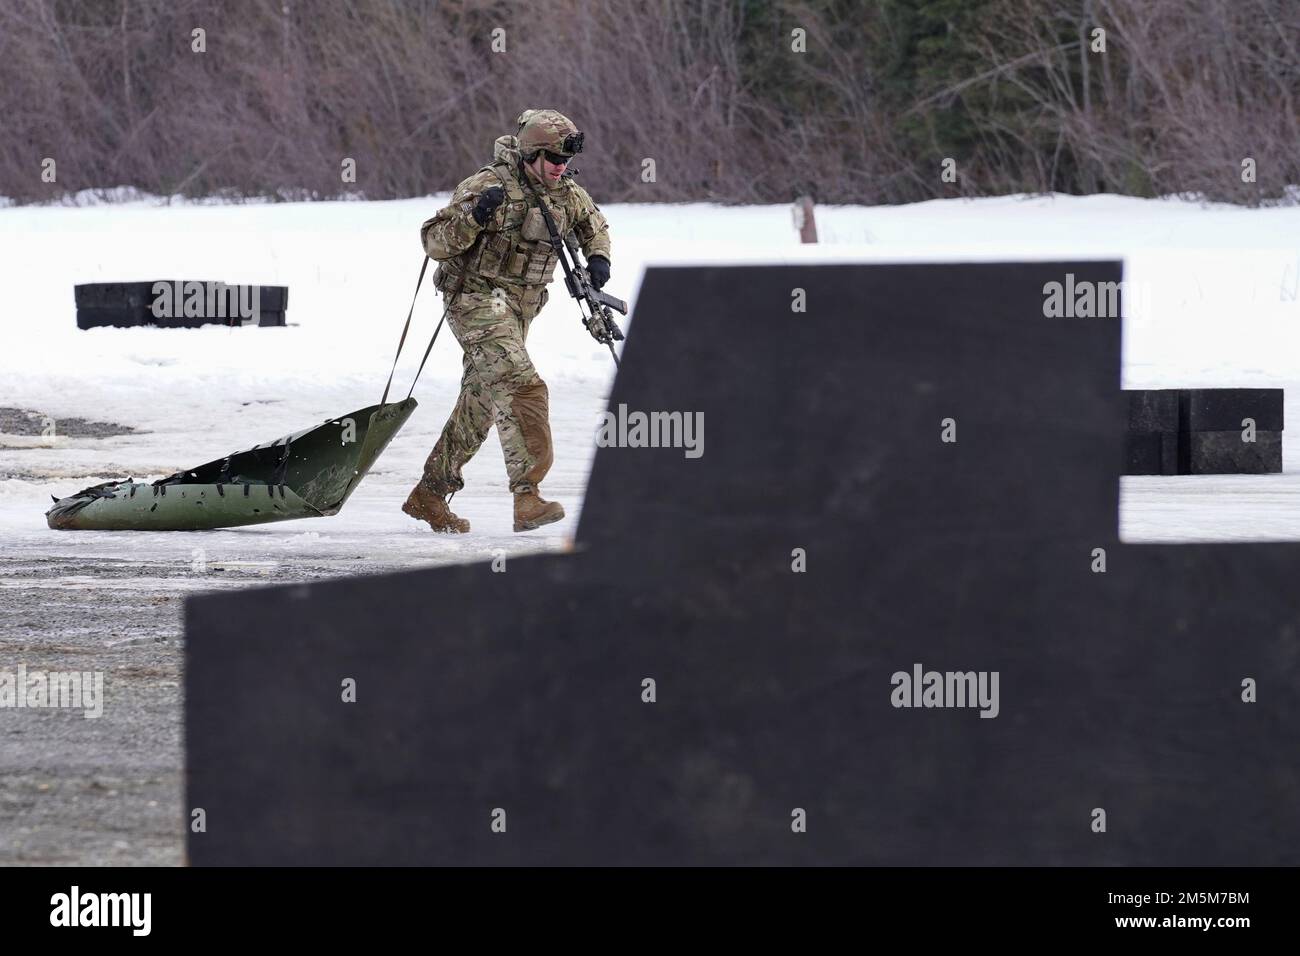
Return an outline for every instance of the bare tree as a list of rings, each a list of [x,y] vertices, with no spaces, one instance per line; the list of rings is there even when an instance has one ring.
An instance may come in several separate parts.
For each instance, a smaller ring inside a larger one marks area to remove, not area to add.
[[[728,4],[694,0],[314,0],[11,0],[0,6],[0,193],[21,201],[56,200],[74,191],[129,186],[160,194],[293,198],[410,196],[448,188],[491,156],[492,143],[526,107],[554,107],[571,115],[589,134],[582,179],[601,201],[788,201],[805,192],[824,202],[896,202],[950,195],[1030,191],[1187,193],[1245,203],[1277,201],[1300,181],[1300,6],[1292,0],[970,0],[982,8],[942,47],[962,69],[929,70],[899,81],[898,51],[916,58],[905,4],[891,0],[776,0]],[[940,163],[950,157],[963,173],[955,184],[939,178]],[[41,179],[46,157],[57,161],[57,181]],[[792,50],[792,26],[806,34],[807,50]],[[1107,52],[1092,50],[1096,28],[1106,30]],[[355,183],[343,176],[344,160],[355,162]],[[1244,161],[1253,161],[1254,181],[1242,181]]]

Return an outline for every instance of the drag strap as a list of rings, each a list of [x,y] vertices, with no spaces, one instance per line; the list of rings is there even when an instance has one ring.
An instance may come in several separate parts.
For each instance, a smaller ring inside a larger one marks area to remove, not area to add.
[[[426,349],[416,374],[413,379],[407,398],[410,399],[440,331],[446,319],[450,306],[458,300],[463,290],[468,271],[467,265],[462,271],[455,292],[445,308]],[[476,248],[479,242],[477,237],[471,249]]]
[[[411,398],[416,383],[417,383],[434,344],[446,318],[446,309],[443,314],[427,347],[411,386],[407,398]]]
[[[412,319],[415,305],[430,259],[426,254],[421,267],[415,291],[405,324],[400,338],[392,369],[381,399],[381,405],[387,403],[387,398],[395,372],[396,366],[406,339]],[[425,354],[426,359],[429,354],[427,350]],[[425,363],[421,362],[421,371]],[[434,334],[435,340],[437,335],[437,329]],[[430,341],[430,350],[433,345]],[[440,320],[439,329],[442,325]]]
[[[469,265],[460,268],[460,281],[456,283],[456,291],[451,296],[451,300],[442,311],[442,317],[438,321],[438,328],[433,329],[433,338],[429,338],[429,348],[424,350],[424,358],[420,359],[420,368],[415,369],[415,377],[411,381],[411,392],[407,392],[407,399],[415,392],[415,383],[420,380],[420,372],[424,371],[424,363],[429,361],[429,352],[433,352],[433,343],[438,341],[438,333],[442,331],[442,325],[447,319],[447,312],[451,312],[451,306],[460,299],[460,293],[465,289],[465,278],[469,273]],[[468,248],[471,253],[478,248],[478,241],[484,234],[478,233],[473,246]],[[415,303],[411,303],[411,308],[415,307]],[[429,260],[425,259],[425,265]]]

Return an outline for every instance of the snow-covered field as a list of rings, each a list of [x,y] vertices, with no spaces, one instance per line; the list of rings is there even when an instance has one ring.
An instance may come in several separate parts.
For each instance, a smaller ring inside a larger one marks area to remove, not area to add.
[[[0,207],[0,532],[0,667],[106,671],[104,717],[90,722],[69,711],[8,711],[0,764],[0,863],[173,864],[183,861],[181,599],[191,591],[371,572],[565,547],[576,523],[614,368],[607,351],[588,338],[560,284],[531,331],[529,350],[550,387],[556,464],[543,490],[568,508],[566,521],[515,536],[500,450],[494,434],[466,471],[467,486],[453,504],[475,527],[468,537],[436,536],[398,510],[454,400],[460,375],[459,349],[449,334],[438,343],[415,393],[421,405],[338,516],[202,533],[51,532],[42,517],[51,499],[111,477],[156,478],[378,402],[419,265],[418,226],[446,196],[401,202],[221,205],[164,203],[148,199],[64,207]],[[650,263],[1061,259],[1122,256],[1126,264],[1125,387],[1283,386],[1292,422],[1300,399],[1300,208],[1257,210],[1100,196],[934,202],[902,207],[821,207],[817,212],[822,244],[798,246],[789,207],[606,206],[615,239],[611,292],[634,302],[644,267]],[[1300,462],[1294,440],[1285,448],[1285,475],[1123,479],[1120,528],[1127,541],[1300,539]],[[288,285],[288,328],[77,330],[73,286],[77,283],[163,278]],[[394,387],[403,395],[437,317],[438,300],[426,288]],[[6,408],[26,409],[54,420],[56,438],[5,435]],[[132,434],[78,438],[72,419],[131,426]]]
[[[397,510],[453,401],[460,373],[458,349],[449,334],[438,344],[415,394],[422,405],[340,516],[193,536],[52,532],[41,517],[51,495],[66,495],[97,479],[118,476],[156,477],[378,401],[419,264],[418,225],[446,200],[436,196],[410,201],[218,206],[142,199],[108,205],[0,208],[0,254],[8,279],[0,317],[0,403],[60,418],[74,417],[131,425],[137,434],[102,439],[58,437],[50,448],[0,439],[0,536],[7,556],[65,554],[129,559],[143,552],[188,561],[199,546],[208,561],[276,562],[278,556],[391,566],[562,546],[574,528],[592,455],[597,418],[612,380],[612,360],[584,334],[561,285],[532,329],[530,351],[551,388],[557,463],[544,489],[569,509],[566,521],[526,536],[512,535],[501,455],[494,434],[469,468],[455,507],[476,526],[466,538],[434,537]],[[610,291],[631,300],[648,263],[958,260],[1123,256],[1127,266],[1124,387],[1270,385],[1287,387],[1290,412],[1300,383],[1300,208],[1251,210],[1174,200],[1058,197],[939,201],[899,207],[820,207],[820,246],[798,246],[788,206],[610,205],[615,261]],[[1266,478],[1126,479],[1122,531],[1129,541],[1300,537],[1300,475]],[[162,276],[290,286],[289,328],[76,330],[73,285],[81,282],[155,279]],[[437,301],[426,286],[396,382],[404,391],[435,320]],[[1285,459],[1288,473],[1300,465],[1290,442]]]

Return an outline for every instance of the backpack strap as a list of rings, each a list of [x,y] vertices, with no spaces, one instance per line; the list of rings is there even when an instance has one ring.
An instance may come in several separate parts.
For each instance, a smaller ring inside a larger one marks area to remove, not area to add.
[[[499,161],[480,168],[480,172],[490,171],[497,177],[511,202],[520,202],[526,198],[522,188],[514,176],[509,173],[509,162]]]

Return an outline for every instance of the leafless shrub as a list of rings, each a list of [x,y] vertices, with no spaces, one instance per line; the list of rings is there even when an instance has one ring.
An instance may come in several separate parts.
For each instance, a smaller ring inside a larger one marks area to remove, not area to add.
[[[589,134],[581,179],[601,201],[786,201],[806,191],[824,202],[895,202],[951,195],[1031,191],[1189,193],[1246,204],[1274,201],[1300,179],[1300,8],[1293,0],[969,0],[978,9],[944,48],[950,70],[923,70],[901,82],[891,51],[910,50],[904,4],[887,0],[773,0],[769,4],[689,0],[161,0],[11,0],[0,6],[0,193],[21,201],[57,200],[73,191],[129,186],[164,195],[301,198],[410,196],[446,189],[491,157],[491,144],[523,108],[549,106],[570,114]],[[940,180],[941,160],[954,158],[962,174],[955,184]],[[1107,30],[1108,53],[1089,51],[1090,30]],[[790,50],[792,26],[807,31],[807,53]],[[57,161],[57,183],[42,182],[41,161]],[[1244,159],[1255,160],[1256,182],[1241,181]],[[206,52],[192,51],[195,29],[205,30]],[[356,163],[355,183],[341,175],[345,158]]]

